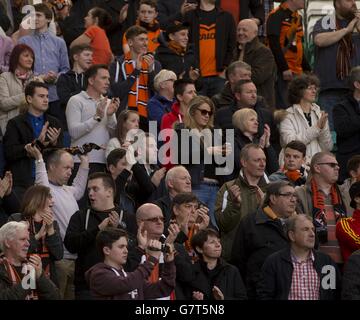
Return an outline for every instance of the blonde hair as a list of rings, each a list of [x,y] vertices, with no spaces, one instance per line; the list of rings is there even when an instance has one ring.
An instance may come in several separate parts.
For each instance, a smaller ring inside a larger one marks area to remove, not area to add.
[[[250,108],[244,108],[235,112],[232,117],[232,123],[234,127],[239,129],[243,132],[246,131],[246,121],[252,116],[256,116],[257,120],[258,119],[258,115],[257,115],[256,111]]]
[[[208,123],[205,127],[210,129],[213,128],[214,116],[215,108],[214,104],[211,99],[205,96],[196,96],[190,101],[187,113],[184,119],[185,126],[191,129],[198,128],[198,127],[194,118],[194,115],[196,111],[201,105],[206,104],[210,107],[213,114],[210,117]]]
[[[154,87],[157,92],[161,89],[160,86],[161,83],[167,80],[172,79],[176,80],[177,78],[176,74],[173,71],[165,69],[163,69],[155,76],[154,81]]]

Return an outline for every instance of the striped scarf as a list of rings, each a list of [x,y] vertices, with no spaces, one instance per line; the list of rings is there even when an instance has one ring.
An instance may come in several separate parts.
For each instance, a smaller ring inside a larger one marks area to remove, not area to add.
[[[15,286],[21,284],[22,278],[18,273],[15,267],[14,267],[4,256],[0,258],[0,264],[3,264],[7,273],[9,279],[12,283],[14,287]],[[28,294],[26,295],[25,300],[38,300],[38,296],[36,290],[37,289],[33,290],[30,290]]]
[[[149,99],[149,90],[148,86],[149,78],[149,66],[143,59],[142,66],[140,71],[140,75],[136,77],[136,80],[130,89],[128,96],[128,108],[137,111],[139,115],[144,118],[147,118],[148,113],[147,110],[147,103]],[[135,62],[131,58],[131,53],[129,52],[124,55],[124,61],[122,64],[122,71],[125,79],[129,78],[133,72],[135,68]]]
[[[336,75],[338,79],[343,80],[349,75],[351,68],[351,59],[353,56],[355,52],[355,48],[354,44],[352,40],[352,33],[348,33],[348,34],[339,40],[339,44],[337,49],[336,64]],[[338,30],[342,29],[339,24],[339,22],[337,18],[336,21],[336,30]]]

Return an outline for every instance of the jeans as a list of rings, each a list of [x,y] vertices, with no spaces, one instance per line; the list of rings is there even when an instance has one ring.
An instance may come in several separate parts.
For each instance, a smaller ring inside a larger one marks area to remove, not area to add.
[[[202,182],[201,184],[193,186],[192,191],[197,197],[197,198],[207,206],[209,210],[210,222],[214,227],[218,228],[215,217],[215,205],[217,194],[219,190],[219,189],[218,185],[205,183],[206,182]]]
[[[204,77],[201,82],[202,86],[198,93],[198,95],[208,96],[210,98],[212,97],[223,90],[225,83],[226,80],[220,77],[216,76],[213,76],[209,77]]]
[[[318,104],[324,111],[328,113],[328,117],[330,129],[330,131],[334,131],[333,118],[333,108],[336,104],[341,102],[348,93],[349,91],[345,89],[327,89],[329,90],[321,91],[319,94],[318,100]]]

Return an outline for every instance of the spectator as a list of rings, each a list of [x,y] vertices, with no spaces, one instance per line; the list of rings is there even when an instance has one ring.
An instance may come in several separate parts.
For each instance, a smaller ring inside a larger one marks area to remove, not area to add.
[[[314,71],[319,78],[321,85],[318,102],[325,110],[329,115],[329,120],[330,130],[334,131],[333,107],[344,99],[349,92],[348,84],[347,80],[350,73],[351,68],[358,66],[360,63],[360,57],[359,53],[360,47],[360,36],[357,31],[359,27],[359,18],[355,1],[337,0],[333,1],[335,11],[331,15],[320,18],[314,26],[313,32],[313,36],[315,47],[314,57],[315,57]]]
[[[147,279],[158,263],[161,253],[161,242],[157,240],[152,240],[148,241],[147,236],[141,233],[143,231],[140,227],[138,234],[138,244],[146,250],[148,257],[144,263],[139,265],[135,271],[128,273],[124,271],[124,266],[126,262],[128,253],[128,241],[126,232],[113,228],[107,228],[99,232],[95,242],[105,261],[97,264],[87,271],[86,276],[92,293],[95,299],[128,300],[138,300],[162,298],[165,295],[169,295],[175,287],[175,277],[174,250],[165,254],[165,267],[157,282],[153,283]]]
[[[312,217],[315,225],[317,239],[319,243],[319,250],[329,255],[339,265],[343,263],[338,241],[336,238],[335,231],[336,222],[342,217],[346,217],[347,209],[344,203],[343,198],[336,183],[339,173],[339,166],[334,155],[328,152],[319,152],[313,156],[310,166],[310,170],[311,174],[306,184],[296,189],[298,200],[297,212],[306,214]]]
[[[275,109],[275,97],[274,86],[276,75],[276,63],[271,50],[259,41],[258,36],[258,27],[256,23],[253,19],[245,19],[240,21],[237,27],[237,43],[238,45],[235,49],[234,59],[246,62],[251,66],[252,75],[252,79],[257,88],[259,95],[263,96],[265,100],[271,109]]]
[[[11,38],[6,36],[0,35],[0,73],[8,71],[9,65],[10,56],[14,46],[14,44]]]
[[[242,280],[239,272],[236,267],[225,262],[221,257],[222,249],[219,234],[213,229],[208,228],[201,230],[192,237],[191,244],[199,257],[199,261],[195,262],[186,273],[191,273],[186,277],[192,277],[193,281],[184,284],[187,290],[185,297],[188,300],[246,300],[246,289]],[[185,272],[185,270],[178,269],[177,274]]]
[[[115,133],[115,137],[110,140],[107,145],[106,150],[106,158],[112,150],[123,147],[123,148],[127,148],[130,144],[134,142],[137,132],[138,134],[139,124],[140,118],[136,111],[132,110],[123,110],[119,115],[117,119],[117,124]]]
[[[27,149],[28,154],[35,158],[36,174],[36,179],[34,183],[49,187],[53,196],[53,211],[55,219],[59,226],[61,239],[64,240],[68,224],[73,213],[79,210],[77,200],[80,200],[84,194],[87,182],[89,167],[88,158],[86,155],[80,156],[81,160],[81,164],[72,185],[68,187],[68,182],[72,172],[74,165],[73,157],[66,151],[62,149],[56,149],[46,153],[46,167],[41,153],[36,147],[28,146]],[[76,254],[71,254],[64,246],[64,259],[55,262],[56,269],[61,297],[66,300],[74,300],[74,275]]]
[[[140,117],[140,128],[148,132],[148,118],[147,104],[153,92],[151,92],[154,78],[161,68],[160,64],[155,60],[152,54],[147,54],[148,38],[146,29],[139,26],[132,26],[127,30],[125,35],[129,45],[130,51],[124,55],[117,57],[110,67],[111,81],[111,89],[113,96],[119,97],[121,102],[120,111],[128,109],[137,111]]]
[[[240,155],[240,160],[242,167],[237,178],[224,184],[219,191],[217,195],[215,210],[217,224],[221,235],[221,241],[223,250],[222,255],[225,260],[229,261],[231,257],[231,252],[237,227],[240,221],[249,214],[257,210],[263,198],[263,192],[267,186],[268,180],[265,174],[266,161],[266,157],[260,146],[253,144],[249,144],[242,148]]]
[[[360,130],[359,126],[360,120],[360,113],[358,104],[360,100],[360,67],[356,67],[351,70],[349,80],[352,93],[345,96],[343,100],[335,105],[333,111],[333,121],[336,134],[336,143],[337,149],[336,156],[340,166],[340,174],[339,181],[341,182],[348,177],[346,169],[347,161],[353,156],[360,154]]]
[[[225,69],[231,62],[236,39],[235,29],[236,29],[234,20],[229,12],[221,10],[216,4],[216,0],[200,0],[198,7],[194,10],[188,11],[184,16],[183,21],[189,23],[190,27],[190,43],[194,43],[195,47],[195,56],[198,63],[195,67],[199,69],[202,77],[202,88],[200,94],[210,97],[220,92],[225,82],[224,77]]]
[[[67,135],[68,135],[68,131],[65,113],[66,107],[69,100],[72,96],[77,94],[86,89],[86,84],[85,73],[89,68],[92,64],[92,58],[93,50],[90,46],[86,45],[79,45],[71,48],[70,51],[70,59],[72,60],[73,64],[72,70],[60,75],[57,82],[57,91],[60,101],[62,113],[62,118],[64,121],[64,127]],[[70,141],[67,141],[66,146],[70,146]],[[70,139],[67,136],[66,139]]]
[[[115,114],[120,102],[115,99],[110,100],[105,97],[110,84],[110,76],[106,65],[94,65],[86,71],[85,76],[88,79],[86,91],[82,91],[69,99],[66,110],[66,117],[72,146],[78,146],[90,142],[98,144],[100,146],[108,143],[112,130],[115,130],[117,121]],[[105,165],[106,161],[105,154],[105,150],[100,149],[89,152],[90,170],[89,174],[96,172],[105,171]],[[75,163],[75,173],[79,164],[79,159],[74,159]]]
[[[60,121],[64,121],[61,117],[61,109],[58,95],[56,89],[56,83],[60,74],[69,71],[69,66],[68,53],[64,40],[52,34],[49,30],[49,25],[52,19],[52,13],[48,6],[43,3],[41,3],[34,5],[36,17],[36,27],[34,35],[28,35],[20,38],[19,42],[27,45],[33,49],[36,59],[34,65],[34,70],[35,74],[40,75],[45,82],[49,85],[49,110],[46,112],[55,117]],[[63,129],[64,123],[61,123]]]
[[[156,93],[148,102],[148,120],[157,122],[158,131],[160,130],[161,120],[163,115],[171,111],[171,107],[175,101],[174,96],[174,83],[177,79],[176,74],[172,71],[163,69],[154,77],[154,86]]]
[[[289,246],[271,255],[266,259],[262,268],[262,277],[260,293],[260,298],[267,300],[334,300],[339,298],[341,281],[341,275],[336,265],[328,255],[314,249],[315,245],[315,228],[312,221],[312,218],[307,215],[300,214],[290,217],[286,222],[287,235],[289,239]],[[333,286],[327,287],[323,285],[325,275],[329,274],[322,271],[325,266],[328,268],[331,266],[336,270],[335,279],[331,279]]]
[[[60,298],[58,290],[54,284],[44,275],[41,259],[39,255],[31,255],[27,261],[27,253],[30,246],[30,240],[28,226],[25,222],[19,222],[11,221],[4,225],[0,229],[0,249],[4,256],[0,261],[0,300],[33,300],[37,299],[44,300],[56,300]],[[22,278],[35,268],[36,289],[24,289],[21,283]]]
[[[6,171],[2,180],[0,177],[0,227],[5,224],[8,220],[9,216],[10,215],[15,212],[18,212],[20,206],[19,201],[16,196],[12,191],[13,185],[12,175],[10,171]]]
[[[349,192],[351,200],[350,205],[354,209],[352,217],[347,218],[343,218],[338,221],[336,225],[336,237],[338,240],[344,262],[346,262],[351,254],[360,248],[360,181],[354,183],[350,188]]]
[[[28,255],[38,254],[41,258],[44,275],[53,281],[57,286],[59,285],[55,267],[55,261],[61,260],[63,257],[63,246],[58,224],[55,220],[52,207],[54,203],[50,192],[50,188],[48,187],[38,185],[30,187],[25,193],[21,206],[21,213],[15,213],[9,217],[9,221],[25,221],[29,224],[30,246],[28,250]]]
[[[17,44],[14,48],[10,56],[9,72],[5,72],[0,75],[0,108],[1,112],[0,121],[0,126],[3,134],[5,134],[8,121],[18,115],[20,110],[23,111],[26,104],[24,91],[27,84],[34,79],[33,69],[34,67],[34,52],[30,47],[24,44]]]
[[[279,250],[284,248],[288,245],[284,224],[286,220],[295,213],[296,203],[296,197],[295,190],[291,183],[283,181],[279,181],[268,185],[263,203],[261,207],[246,216],[240,221],[234,239],[232,250],[232,263],[239,268],[241,275],[245,282],[247,293],[249,299],[254,299],[258,297],[256,290],[258,282],[261,278],[261,269],[263,264],[267,257]]]
[[[103,8],[95,7],[90,10],[85,18],[85,25],[86,31],[71,43],[70,48],[71,48],[77,45],[87,45],[91,47],[93,51],[93,57],[92,64],[102,64],[109,65],[113,59],[113,55],[111,50],[109,41],[106,35],[105,30],[106,27],[111,24],[111,17]]]
[[[306,161],[306,148],[305,144],[300,141],[294,140],[286,145],[284,149],[284,165],[279,171],[274,173],[269,176],[269,180],[272,182],[283,180],[291,182],[296,186],[300,186],[305,184],[307,177],[307,173],[305,165]]]
[[[78,256],[75,262],[75,298],[78,300],[84,300],[91,299],[90,292],[85,280],[85,272],[94,265],[102,260],[100,254],[96,249],[95,242],[98,232],[109,226],[126,229],[131,233],[135,232],[135,225],[129,216],[114,205],[115,185],[111,176],[105,173],[98,172],[89,176],[88,185],[88,191],[90,202],[90,208],[80,210],[74,213],[71,218],[67,229],[64,241],[65,246],[71,254],[77,253]]]
[[[197,96],[190,101],[188,111],[184,119],[184,124],[180,124],[175,127],[178,139],[173,141],[177,142],[178,152],[178,156],[177,163],[183,164],[190,174],[192,178],[192,191],[197,197],[208,209],[212,224],[216,226],[214,210],[215,210],[216,195],[219,189],[219,179],[216,174],[217,162],[218,157],[229,156],[232,152],[231,145],[216,145],[216,140],[213,125],[214,105],[210,98],[202,96]]]
[[[342,287],[342,291],[341,296],[342,300],[360,300],[360,287],[359,283],[360,275],[359,273],[360,269],[360,250],[355,251],[349,258],[344,270],[343,277]]]
[[[283,148],[289,142],[297,139],[302,142],[307,146],[306,154],[307,158],[305,162],[310,163],[312,156],[318,152],[323,151],[331,151],[333,147],[333,143],[328,122],[328,114],[321,110],[319,106],[315,104],[317,92],[319,86],[319,82],[317,78],[313,76],[303,75],[292,80],[289,84],[288,93],[289,91],[289,102],[292,106],[286,110],[287,112],[284,120],[280,124],[280,141]],[[280,159],[282,159],[283,150],[280,155]]]
[[[241,168],[240,160],[239,156],[242,148],[247,144],[252,143],[259,144],[263,150],[266,156],[267,160],[267,165],[266,170],[267,174],[271,174],[278,170],[277,155],[274,149],[270,143],[270,136],[271,134],[269,126],[266,123],[264,126],[264,133],[260,138],[258,135],[258,129],[259,125],[258,120],[258,116],[255,110],[248,108],[242,108],[234,113],[232,119],[233,124],[235,129],[234,154],[234,172],[236,176]]]
[[[350,178],[346,179],[343,184],[339,186],[339,188],[343,196],[343,199],[345,204],[349,211],[346,213],[348,213],[348,217],[352,217],[353,210],[350,206],[350,201],[349,190],[352,184],[358,181],[360,181],[360,155],[355,155],[348,160],[347,165],[347,171]]]
[[[158,14],[157,8],[157,4],[155,0],[140,0],[138,9],[137,13],[137,17],[135,25],[140,26],[147,30],[148,39],[148,43],[147,52],[154,54],[156,50],[159,45],[158,37],[160,36],[161,32],[159,23],[156,19]],[[129,46],[127,43],[127,39],[125,35],[123,37],[123,51],[126,55],[130,50]]]
[[[172,168],[167,171],[165,178],[165,182],[167,193],[162,197],[153,202],[160,207],[165,219],[164,223],[166,228],[169,225],[172,213],[171,210],[171,205],[174,197],[180,193],[189,193],[192,191],[191,184],[191,177],[187,169],[183,166],[178,165]]]
[[[234,61],[229,65],[225,71],[225,75],[227,80],[221,92],[213,96],[212,99],[217,109],[219,109],[223,107],[227,107],[235,103],[236,99],[234,93],[234,89],[237,82],[241,80],[251,80],[251,66],[243,61]]]
[[[41,82],[31,81],[25,88],[25,97],[27,104],[27,112],[19,115],[9,121],[4,138],[4,144],[5,158],[13,175],[14,183],[14,192],[20,201],[26,189],[35,183],[35,164],[33,160],[29,158],[26,149],[26,145],[29,145],[36,140],[44,147],[60,147],[62,144],[62,139],[61,126],[57,119],[44,113],[48,108],[48,89],[47,85]]]
[[[267,38],[271,50],[275,59],[278,71],[277,79],[275,87],[276,108],[285,109],[288,107],[287,96],[287,89],[289,81],[291,81],[295,75],[300,75],[305,71],[310,71],[310,67],[306,60],[302,43],[303,39],[303,34],[302,19],[299,10],[304,9],[304,0],[285,0],[275,9],[269,14],[267,22]]]
[[[166,27],[165,32],[162,37],[159,46],[156,51],[155,59],[159,61],[164,69],[171,70],[176,73],[176,76],[180,78],[189,78],[195,81],[200,77],[199,70],[195,68],[197,64],[194,53],[193,44],[189,44],[189,25],[186,23],[182,23],[179,21],[174,21]]]

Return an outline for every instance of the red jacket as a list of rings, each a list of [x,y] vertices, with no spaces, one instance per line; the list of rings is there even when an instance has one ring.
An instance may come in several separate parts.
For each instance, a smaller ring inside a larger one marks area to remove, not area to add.
[[[338,240],[343,258],[345,263],[349,257],[352,253],[360,248],[360,210],[356,209],[353,213],[353,216],[348,218],[343,218],[338,221],[336,227],[336,236]]]

